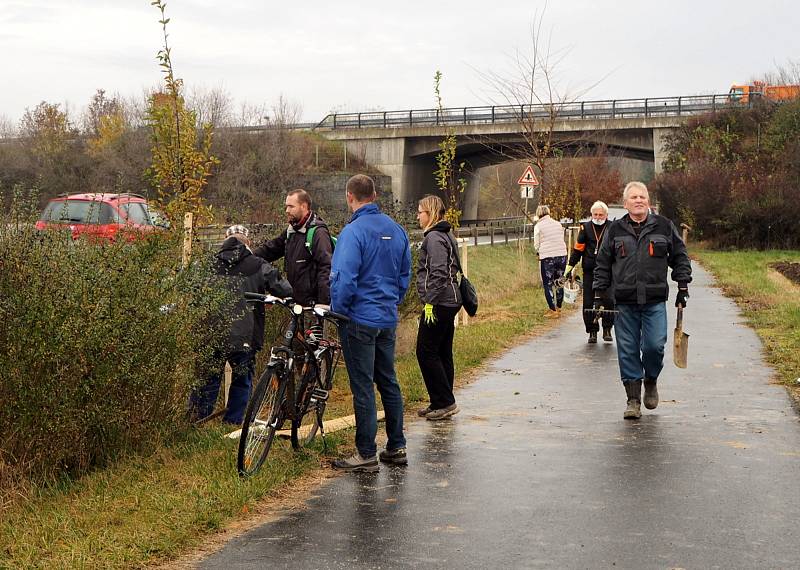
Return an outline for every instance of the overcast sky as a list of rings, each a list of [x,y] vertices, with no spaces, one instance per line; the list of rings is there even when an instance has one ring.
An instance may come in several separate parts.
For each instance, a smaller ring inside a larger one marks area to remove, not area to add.
[[[433,74],[438,69],[444,73],[442,88],[445,106],[484,105],[493,98],[480,72],[510,72],[509,62],[516,50],[528,50],[533,16],[545,7],[544,1],[407,0],[398,2],[360,1],[168,0],[167,11],[175,70],[188,87],[225,90],[237,103],[273,104],[280,95],[301,106],[304,119],[316,121],[332,110],[347,111],[433,107]],[[595,84],[583,99],[629,98],[727,92],[731,84],[744,81],[792,61],[800,61],[800,0],[614,0],[549,0],[544,17],[544,32],[551,37],[552,51],[570,49],[556,70],[559,83],[577,92]],[[0,0],[0,115],[16,123],[26,109],[43,100],[68,105],[71,111],[81,111],[97,88],[127,96],[137,96],[161,80],[155,56],[162,43],[158,12],[147,0]]]

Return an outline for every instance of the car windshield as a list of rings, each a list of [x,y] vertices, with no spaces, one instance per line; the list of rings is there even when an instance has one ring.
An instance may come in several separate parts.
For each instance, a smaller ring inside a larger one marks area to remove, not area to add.
[[[105,224],[114,222],[116,217],[114,209],[107,204],[96,201],[82,200],[56,200],[50,202],[44,211],[40,219],[44,221],[62,223]]]
[[[150,218],[146,204],[139,202],[125,202],[118,205],[125,216],[128,222],[143,225],[152,225],[152,222]]]

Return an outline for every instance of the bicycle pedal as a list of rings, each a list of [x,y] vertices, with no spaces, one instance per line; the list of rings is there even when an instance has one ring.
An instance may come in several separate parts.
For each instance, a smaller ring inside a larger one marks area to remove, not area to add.
[[[329,391],[319,388],[315,388],[312,392],[312,398],[318,401],[326,401],[329,397]]]

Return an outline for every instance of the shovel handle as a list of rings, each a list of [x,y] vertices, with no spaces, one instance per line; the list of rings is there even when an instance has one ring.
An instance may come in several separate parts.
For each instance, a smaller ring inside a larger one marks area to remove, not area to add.
[[[683,308],[682,306],[678,306],[677,310],[676,327],[677,329],[682,330],[683,312]]]

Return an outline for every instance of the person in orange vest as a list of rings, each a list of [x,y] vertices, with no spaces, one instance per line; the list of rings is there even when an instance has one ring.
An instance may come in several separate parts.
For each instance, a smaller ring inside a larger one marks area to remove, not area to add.
[[[608,226],[608,207],[603,201],[596,201],[591,207],[591,220],[582,223],[573,251],[570,256],[565,275],[567,279],[571,278],[574,267],[581,261],[583,272],[583,317],[586,332],[589,334],[588,343],[593,344],[597,343],[597,336],[599,329],[598,320],[591,311],[594,298],[593,282],[596,259],[603,237]],[[609,295],[604,308],[608,310],[602,314],[603,340],[610,343],[613,339],[611,334],[614,320],[612,311],[614,308],[613,297]]]

